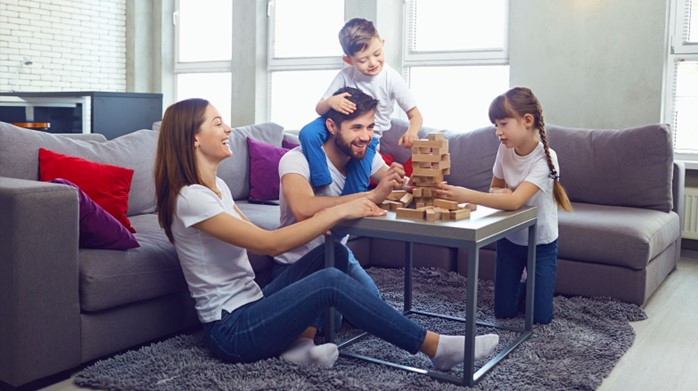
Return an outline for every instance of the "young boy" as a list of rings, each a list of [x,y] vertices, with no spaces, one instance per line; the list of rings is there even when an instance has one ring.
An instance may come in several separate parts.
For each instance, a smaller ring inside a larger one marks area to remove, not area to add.
[[[369,184],[371,166],[382,132],[390,129],[390,119],[396,102],[406,113],[409,119],[409,127],[397,144],[411,149],[414,140],[418,138],[418,132],[423,122],[422,117],[416,106],[416,102],[399,73],[384,63],[384,41],[380,37],[372,22],[361,18],[355,18],[348,21],[339,32],[339,40],[345,55],[343,59],[350,67],[343,68],[334,79],[322,98],[316,105],[316,112],[323,117],[331,108],[345,115],[352,113],[356,107],[352,102],[346,99],[347,94],[333,95],[335,91],[346,86],[355,87],[369,94],[379,101],[375,118],[374,137],[367,151],[366,157],[361,160],[353,160],[347,165],[346,180],[342,195],[351,194],[366,190]],[[332,182],[325,156],[321,149],[327,135],[324,118],[320,117],[302,128],[299,136],[303,150],[311,169],[311,183],[313,187],[326,186]]]

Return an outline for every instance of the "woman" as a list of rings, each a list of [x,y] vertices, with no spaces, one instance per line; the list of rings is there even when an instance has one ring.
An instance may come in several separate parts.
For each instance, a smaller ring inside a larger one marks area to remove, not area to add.
[[[334,306],[354,325],[414,354],[420,351],[428,355],[437,369],[448,370],[464,360],[464,337],[439,335],[425,329],[403,315],[345,274],[348,254],[342,245],[335,246],[336,268],[324,269],[324,247],[320,246],[307,254],[262,290],[256,283],[246,250],[269,255],[277,255],[307,242],[325,232],[340,220],[382,215],[386,213],[367,199],[360,199],[330,208],[302,222],[273,231],[267,231],[253,225],[235,204],[227,185],[216,176],[219,163],[232,155],[229,143],[230,127],[225,124],[217,109],[202,99],[189,99],[174,104],[167,109],[161,124],[155,172],[159,220],[169,239],[174,244],[200,320],[203,324],[206,342],[213,355],[228,362],[250,362],[275,356],[294,363],[332,367],[338,356],[337,345],[331,344],[315,345],[314,338],[318,327],[312,323],[328,308]],[[494,334],[476,337],[476,359],[489,355],[498,343],[498,336]]]

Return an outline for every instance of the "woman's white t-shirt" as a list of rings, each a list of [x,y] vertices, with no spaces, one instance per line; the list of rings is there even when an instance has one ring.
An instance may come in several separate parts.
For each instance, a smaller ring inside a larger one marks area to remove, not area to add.
[[[194,298],[199,320],[204,323],[220,320],[222,309],[230,312],[246,304],[257,300],[263,297],[262,291],[254,280],[255,276],[247,255],[246,250],[215,238],[192,226],[198,223],[221,213],[227,213],[237,218],[241,218],[233,208],[234,202],[229,189],[223,180],[216,178],[216,185],[221,190],[222,198],[217,197],[214,192],[202,185],[190,185],[182,188],[177,198],[172,226],[172,231],[179,260],[192,297]]]
[[[558,238],[558,212],[553,193],[553,180],[549,176],[551,172],[547,162],[543,145],[540,141],[535,149],[526,156],[518,156],[513,148],[507,148],[500,143],[493,169],[493,175],[498,178],[504,179],[509,188],[514,191],[524,182],[528,182],[538,187],[539,191],[524,204],[537,207],[536,244],[549,244]],[[523,246],[528,246],[528,230],[524,229],[511,234],[506,237],[512,243]],[[552,160],[558,174],[560,173],[556,154],[553,149],[549,149]]]

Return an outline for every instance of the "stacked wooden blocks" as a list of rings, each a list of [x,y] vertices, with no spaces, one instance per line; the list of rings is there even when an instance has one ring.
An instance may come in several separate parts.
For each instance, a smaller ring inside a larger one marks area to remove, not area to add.
[[[444,183],[444,176],[450,174],[450,155],[448,151],[448,141],[444,139],[443,134],[432,134],[428,135],[427,139],[415,141],[412,148],[412,156],[413,168],[412,181],[416,186],[411,194],[403,190],[394,190],[380,206],[385,209],[395,211],[398,218],[423,219],[428,221],[445,220],[462,220],[470,217],[470,212],[476,210],[476,204],[460,204],[456,202],[435,198],[434,188],[439,184]],[[414,203],[414,208],[409,207]]]

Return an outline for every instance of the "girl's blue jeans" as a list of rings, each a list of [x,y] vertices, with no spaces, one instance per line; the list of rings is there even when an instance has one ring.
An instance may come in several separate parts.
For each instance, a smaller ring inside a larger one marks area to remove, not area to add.
[[[515,244],[506,239],[501,239],[497,243],[495,270],[495,294],[494,313],[497,318],[509,318],[517,316],[524,306],[526,286],[521,280],[522,273],[527,263],[528,247]],[[550,243],[536,246],[536,260],[534,302],[534,323],[549,324],[553,316],[553,296],[555,287],[558,244],[556,240]]]
[[[223,311],[223,318],[219,321],[204,324],[204,333],[209,349],[215,357],[228,362],[251,362],[279,355],[325,312],[332,305],[354,325],[415,355],[423,343],[426,335],[426,329],[409,319],[352,278],[347,275],[348,255],[347,247],[335,242],[335,268],[324,268],[324,245],[320,245],[288,268],[278,277],[263,289],[264,297],[241,307],[230,313]]]

